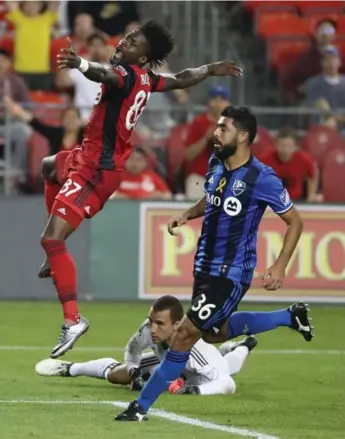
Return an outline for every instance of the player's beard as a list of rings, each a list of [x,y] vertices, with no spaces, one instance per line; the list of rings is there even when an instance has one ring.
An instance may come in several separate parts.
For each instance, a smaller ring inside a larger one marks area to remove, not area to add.
[[[231,143],[225,144],[223,145],[221,149],[217,150],[215,150],[215,155],[219,160],[223,161],[234,155],[237,151],[238,146],[237,141],[237,136]]]

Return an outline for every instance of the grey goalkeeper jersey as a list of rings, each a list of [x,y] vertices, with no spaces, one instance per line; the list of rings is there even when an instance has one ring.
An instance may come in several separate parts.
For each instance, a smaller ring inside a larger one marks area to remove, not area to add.
[[[202,394],[228,393],[226,390],[230,376],[229,367],[227,363],[216,347],[201,340],[199,340],[192,348],[189,359],[183,374],[187,380],[188,384],[194,384],[199,386]],[[149,355],[144,353],[145,350],[150,349],[152,361],[155,359],[157,365],[164,357],[168,347],[161,344],[154,344],[150,332],[148,319],[142,324],[137,332],[131,337],[126,346],[124,359],[128,369],[141,366],[142,362],[148,361]]]

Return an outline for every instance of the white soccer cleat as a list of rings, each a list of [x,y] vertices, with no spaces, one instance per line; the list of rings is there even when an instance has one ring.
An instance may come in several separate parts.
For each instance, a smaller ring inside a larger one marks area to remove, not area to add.
[[[59,376],[66,377],[70,376],[69,371],[70,368],[73,363],[69,362],[51,359],[43,360],[36,364],[35,368],[35,372],[39,375],[44,376]]]
[[[224,356],[230,352],[231,352],[242,342],[236,342],[228,341],[224,343],[218,349],[221,355]]]
[[[50,357],[54,359],[59,357],[63,355],[67,351],[72,348],[75,342],[85,333],[86,333],[89,328],[89,322],[84,318],[81,315],[77,324],[71,326],[63,325],[62,324],[60,337],[58,342],[51,353]]]

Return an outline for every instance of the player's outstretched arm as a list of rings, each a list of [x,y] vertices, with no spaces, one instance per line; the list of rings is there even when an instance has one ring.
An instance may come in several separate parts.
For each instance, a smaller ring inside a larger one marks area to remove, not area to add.
[[[67,38],[67,41],[71,47],[62,49],[58,57],[57,63],[60,70],[69,69],[77,69],[83,73],[85,77],[92,81],[105,84],[109,86],[115,87],[119,86],[119,82],[120,80],[117,74],[110,69],[100,64],[94,62],[90,62],[78,56],[69,38]]]
[[[164,78],[164,87],[159,91],[164,91],[187,88],[195,85],[201,82],[211,76],[232,76],[241,77],[243,73],[242,69],[233,62],[231,61],[221,61],[194,68],[189,68],[175,74],[161,74]]]
[[[172,218],[169,222],[167,227],[169,234],[173,236],[178,236],[174,228],[180,227],[185,224],[189,221],[203,216],[205,215],[206,203],[206,196],[202,197],[196,204],[184,212],[181,216]]]

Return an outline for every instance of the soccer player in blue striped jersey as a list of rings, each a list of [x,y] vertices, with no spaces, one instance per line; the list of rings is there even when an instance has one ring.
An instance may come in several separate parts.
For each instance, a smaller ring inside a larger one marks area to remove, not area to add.
[[[256,248],[259,223],[268,205],[286,223],[287,229],[282,249],[275,263],[267,269],[263,276],[263,286],[268,290],[276,290],[280,288],[284,280],[286,268],[296,247],[303,229],[302,219],[291,201],[287,191],[272,169],[252,156],[250,146],[256,136],[257,128],[256,118],[249,108],[229,106],[223,111],[214,134],[214,153],[210,159],[204,187],[205,195],[196,205],[189,209],[181,216],[170,221],[168,228],[170,234],[175,235],[174,229],[183,225],[193,219],[204,216],[203,226],[195,257],[193,294],[191,307],[181,322],[165,358],[157,368],[146,385],[137,401],[132,402],[126,410],[114,419],[122,421],[141,421],[147,419],[147,411],[162,392],[168,387],[169,383],[179,377],[185,366],[191,349],[195,342],[201,338],[210,343],[214,343],[231,339],[243,334],[256,334],[283,326],[291,328],[302,334],[306,341],[311,341],[313,335],[312,328],[309,322],[307,304],[295,303],[288,308],[271,312],[236,312],[238,305],[250,286],[256,264]]]

